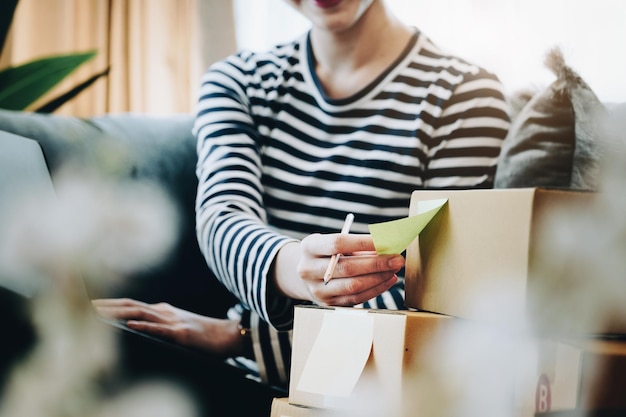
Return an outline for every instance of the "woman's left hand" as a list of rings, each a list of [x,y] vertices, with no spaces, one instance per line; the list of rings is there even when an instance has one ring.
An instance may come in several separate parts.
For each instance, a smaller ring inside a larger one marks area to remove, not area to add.
[[[128,298],[118,299],[96,299],[91,302],[99,314],[105,317],[124,321],[129,328],[176,342],[182,345],[199,349],[221,356],[237,356],[243,352],[243,343],[238,322],[234,320],[212,318],[181,309],[164,302],[151,304]]]

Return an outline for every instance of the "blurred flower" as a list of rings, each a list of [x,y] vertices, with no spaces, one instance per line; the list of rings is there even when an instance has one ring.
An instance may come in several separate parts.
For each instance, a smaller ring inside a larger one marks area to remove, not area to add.
[[[132,388],[118,397],[104,404],[98,414],[93,417],[118,417],[122,416],[143,417],[192,417],[197,415],[197,410],[193,407],[187,394],[171,384],[165,384],[154,382],[150,382]]]
[[[575,207],[551,212],[549,217],[545,219],[539,241],[543,244],[539,248],[540,263],[533,280],[545,284],[537,287],[534,295],[536,299],[531,320],[541,334],[570,334],[577,330],[580,334],[582,329],[596,329],[594,333],[614,333],[618,324],[623,329],[626,325],[626,277],[623,273],[626,269],[626,196],[623,191],[626,186],[626,153],[625,122],[615,119],[607,119],[603,126],[602,145],[606,150],[602,162],[602,178],[599,191],[595,195],[591,207]],[[543,245],[553,250],[545,250]]]
[[[93,172],[68,168],[55,177],[56,195],[46,196],[36,192],[24,193],[24,198],[14,201],[11,208],[2,214],[3,223],[0,238],[0,285],[22,292],[32,312],[32,321],[36,331],[37,343],[23,361],[15,366],[8,380],[0,407],[0,416],[21,417],[71,417],[123,415],[128,416],[191,416],[195,415],[190,399],[168,385],[141,386],[126,392],[123,397],[109,398],[103,390],[103,379],[114,369],[117,359],[115,333],[96,318],[84,284],[103,289],[120,284],[130,275],[166,260],[178,234],[178,214],[168,196],[157,185],[147,182],[127,181],[99,176]]]
[[[152,267],[166,260],[178,233],[178,214],[172,202],[162,189],[152,182],[123,180],[99,176],[92,172],[68,169],[55,176],[56,198],[42,199],[40,195],[28,195],[21,201],[15,203],[11,220],[5,224],[0,247],[1,265],[10,266],[17,275],[35,276],[39,273],[49,274],[53,271],[60,271],[57,284],[61,285],[69,270],[77,271],[94,286],[102,285],[110,287],[135,272]]]

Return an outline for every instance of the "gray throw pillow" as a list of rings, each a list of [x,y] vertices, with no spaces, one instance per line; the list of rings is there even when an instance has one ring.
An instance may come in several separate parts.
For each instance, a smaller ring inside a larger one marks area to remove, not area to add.
[[[606,110],[592,90],[582,78],[566,64],[563,55],[557,47],[547,53],[546,66],[554,72],[557,79],[545,89],[535,94],[514,116],[510,130],[503,144],[495,179],[495,188],[539,187],[591,190],[597,189],[599,178],[599,162],[601,151],[599,136],[599,126]],[[515,97],[512,101],[519,103],[520,97]]]

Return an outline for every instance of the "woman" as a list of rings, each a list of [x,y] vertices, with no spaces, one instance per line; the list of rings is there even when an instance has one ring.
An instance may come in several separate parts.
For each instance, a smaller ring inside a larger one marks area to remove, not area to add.
[[[228,356],[246,355],[255,358],[264,382],[287,386],[290,353],[289,336],[293,321],[293,306],[300,303],[398,309],[404,307],[401,273],[405,259],[400,255],[377,255],[366,225],[407,216],[411,191],[421,188],[492,188],[497,159],[509,122],[501,84],[496,77],[475,65],[441,51],[420,31],[403,23],[392,14],[383,0],[290,0],[290,4],[312,22],[312,28],[304,36],[265,53],[242,52],[212,66],[203,77],[194,132],[198,139],[198,191],[196,205],[197,233],[200,247],[217,278],[241,301],[230,320],[219,320],[183,311],[166,304],[148,305],[130,300],[96,301],[103,314],[132,320],[129,326]],[[328,285],[323,280],[331,255],[343,254]],[[351,234],[337,234],[348,211],[356,215]]]

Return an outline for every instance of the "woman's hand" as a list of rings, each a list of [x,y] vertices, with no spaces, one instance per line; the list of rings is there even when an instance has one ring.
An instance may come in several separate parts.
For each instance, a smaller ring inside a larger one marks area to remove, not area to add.
[[[167,303],[150,304],[131,299],[123,298],[121,299],[98,299],[91,301],[98,313],[105,317],[124,321],[129,328],[176,342],[182,345],[206,351],[224,357],[240,355],[243,351],[243,339],[240,332],[237,321],[228,319],[218,319],[197,314],[175,307]]]
[[[279,253],[275,270],[275,280],[278,290],[291,297],[312,301],[320,305],[351,306],[370,300],[391,288],[398,280],[396,273],[401,270],[405,262],[401,255],[377,255],[371,235],[355,234],[312,234],[303,239],[299,244],[294,243],[285,246]],[[341,254],[331,280],[325,283],[323,278],[333,254]],[[295,275],[299,282],[294,282],[294,271],[298,271]]]

